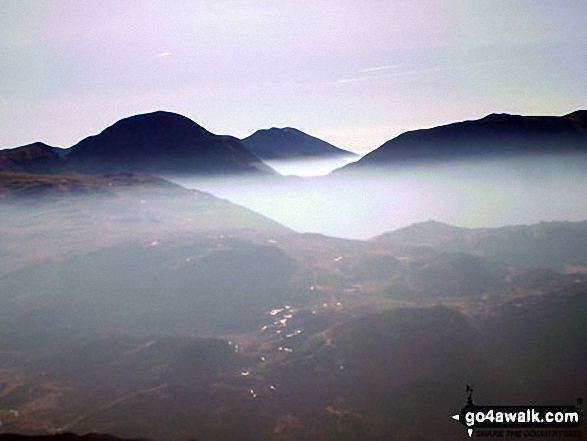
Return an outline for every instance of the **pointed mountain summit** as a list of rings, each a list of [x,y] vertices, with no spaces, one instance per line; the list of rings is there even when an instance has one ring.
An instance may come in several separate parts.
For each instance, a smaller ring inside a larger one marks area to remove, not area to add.
[[[437,127],[406,132],[388,141],[356,162],[338,170],[357,170],[364,166],[382,166],[398,163],[418,163],[460,159],[576,153],[587,153],[587,111],[579,110],[564,116],[525,116],[505,114],[491,114],[481,119],[454,123]]]
[[[152,113],[137,115],[122,119],[98,134],[84,139],[72,147],[67,157],[68,161],[77,171],[88,173],[136,172],[158,174],[218,174],[251,173],[272,174],[273,170],[246,149],[238,139],[228,136],[215,135],[184,116],[169,112],[157,111]]]
[[[252,153],[262,159],[293,159],[307,157],[321,158],[339,156],[356,156],[354,153],[341,149],[318,138],[314,137],[294,128],[274,128],[259,130],[250,136],[241,140],[245,147]]]

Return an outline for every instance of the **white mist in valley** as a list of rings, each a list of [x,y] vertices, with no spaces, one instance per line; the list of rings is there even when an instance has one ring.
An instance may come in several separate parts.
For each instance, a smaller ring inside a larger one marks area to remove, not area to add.
[[[333,157],[304,158],[284,159],[272,159],[265,160],[265,163],[282,175],[287,176],[313,177],[320,176],[324,176],[337,169],[357,160],[356,156],[337,155]]]
[[[436,164],[395,166],[384,169],[369,169],[351,173],[339,172],[321,177],[285,177],[257,179],[236,177],[211,179],[173,178],[182,185],[202,190],[254,210],[299,232],[309,232],[347,238],[363,239],[418,222],[434,220],[465,227],[492,227],[557,220],[577,221],[587,219],[587,206],[584,196],[587,192],[586,157],[561,156],[555,157],[513,158],[499,160],[465,161]]]

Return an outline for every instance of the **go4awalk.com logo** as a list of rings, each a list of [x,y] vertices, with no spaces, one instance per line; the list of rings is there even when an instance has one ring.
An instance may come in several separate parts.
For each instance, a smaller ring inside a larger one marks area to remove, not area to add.
[[[472,395],[473,390],[467,385],[468,400],[466,404],[459,413],[452,416],[454,420],[459,421],[467,430],[468,436],[472,437],[474,432],[476,437],[501,437],[505,438],[530,437],[582,437],[579,428],[583,421],[583,414],[581,409],[582,399],[577,399],[577,406],[509,406],[477,405],[473,402]]]

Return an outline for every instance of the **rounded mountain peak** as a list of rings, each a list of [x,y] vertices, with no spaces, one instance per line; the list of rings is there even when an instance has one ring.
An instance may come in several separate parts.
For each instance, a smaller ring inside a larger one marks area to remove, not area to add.
[[[138,131],[144,131],[155,132],[161,130],[166,130],[169,134],[173,131],[188,132],[193,136],[197,132],[208,135],[213,135],[188,117],[172,112],[159,110],[149,113],[135,115],[121,119],[103,131],[102,133],[119,129]]]
[[[94,173],[131,171],[136,172],[161,173],[179,172],[184,173],[196,172],[216,173],[242,172],[263,170],[270,172],[259,159],[248,152],[236,138],[213,134],[185,116],[165,111],[157,111],[150,113],[131,116],[118,121],[98,134],[84,139],[71,148],[68,159],[83,171]]]

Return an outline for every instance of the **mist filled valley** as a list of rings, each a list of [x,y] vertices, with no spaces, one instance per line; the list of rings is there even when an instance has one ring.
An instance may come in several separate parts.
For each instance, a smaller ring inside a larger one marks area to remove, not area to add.
[[[43,434],[100,432],[120,437],[160,440],[418,440],[465,439],[465,430],[449,417],[465,404],[465,386],[474,385],[477,400],[494,403],[567,403],[585,395],[587,319],[587,232],[585,156],[564,154],[445,161],[337,171],[322,177],[283,176],[276,173],[201,175],[159,173],[175,182],[141,173],[33,173],[14,170],[0,172],[1,233],[0,238],[0,433]]]
[[[587,218],[587,208],[583,195],[587,194],[586,157],[583,153],[553,155],[474,159],[457,159],[447,162],[411,163],[355,170],[340,169],[322,176],[299,177],[306,174],[324,172],[325,161],[318,159],[293,160],[284,165],[278,163],[277,170],[294,175],[274,178],[233,176],[229,179],[200,177],[166,176],[171,180],[188,188],[203,190],[267,216],[298,232],[309,232],[354,239],[368,239],[383,233],[420,222],[434,220],[465,227],[495,227],[558,220],[583,220]]]
[[[461,439],[469,435],[454,418],[473,387],[480,403],[572,405],[586,395],[587,357],[587,234],[586,177],[587,111],[544,117],[499,114],[401,134],[361,157],[291,127],[263,129],[246,138],[214,134],[181,114],[158,111],[127,117],[63,150],[40,142],[0,151],[0,439],[13,440],[16,434],[61,437],[97,433],[124,438],[162,440],[348,441]]]
[[[1,0],[0,5],[0,441],[462,441],[474,438],[532,440],[550,439],[587,440],[584,403],[587,396],[587,112],[587,2],[430,0],[391,1],[143,0]]]

